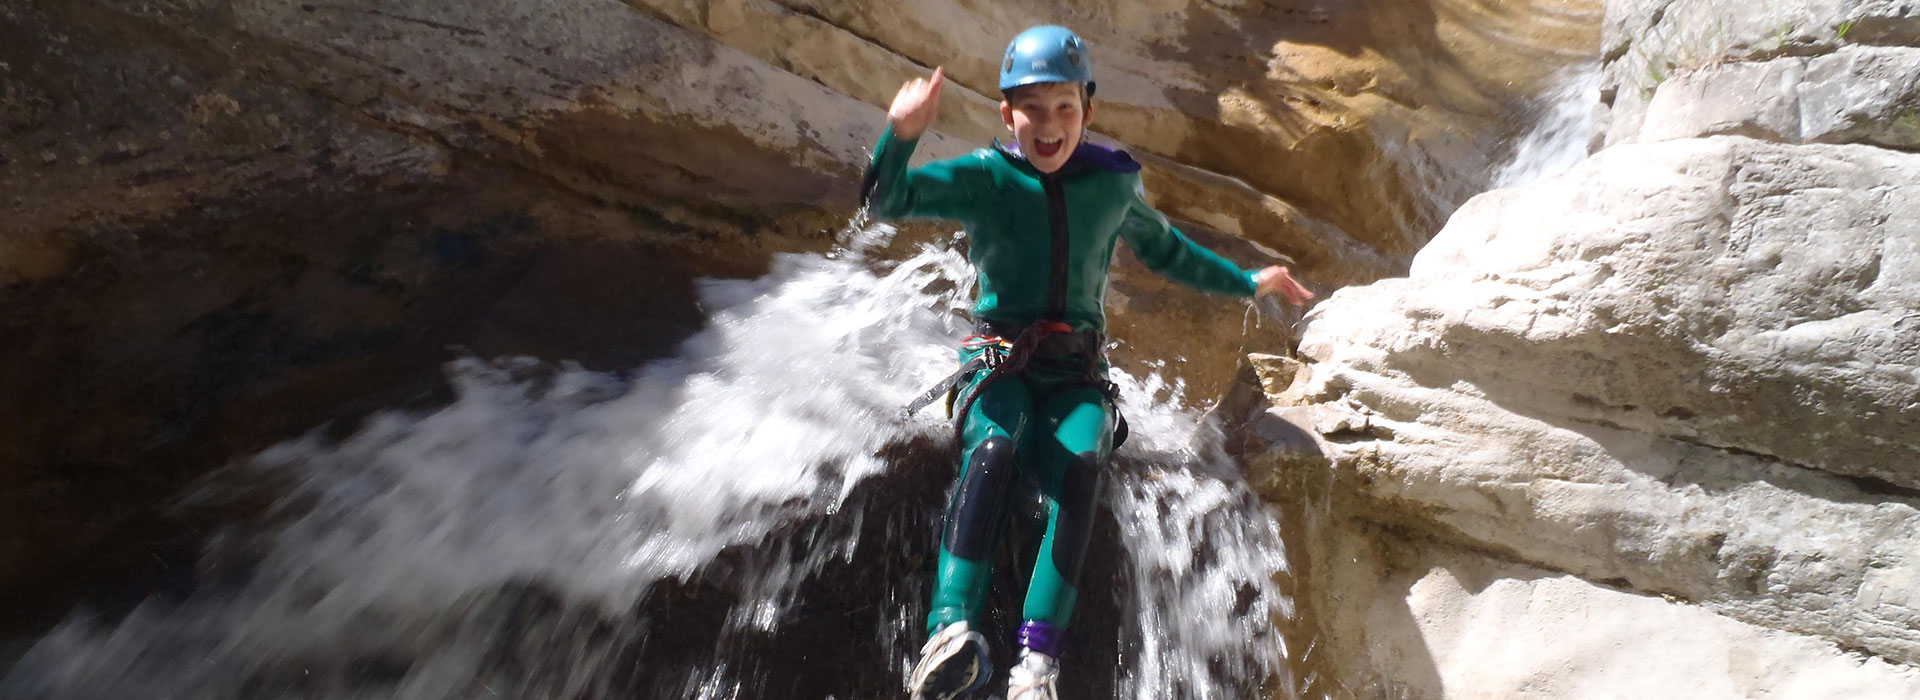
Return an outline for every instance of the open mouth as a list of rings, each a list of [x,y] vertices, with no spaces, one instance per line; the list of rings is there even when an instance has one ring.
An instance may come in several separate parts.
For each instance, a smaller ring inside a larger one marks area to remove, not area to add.
[[[1034,151],[1036,155],[1042,158],[1050,158],[1058,154],[1061,150],[1064,143],[1064,139],[1036,139],[1034,142]]]

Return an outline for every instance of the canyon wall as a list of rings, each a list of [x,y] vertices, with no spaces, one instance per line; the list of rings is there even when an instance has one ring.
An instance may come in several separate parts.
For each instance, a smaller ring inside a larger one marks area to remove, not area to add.
[[[1408,276],[1341,290],[1311,313],[1298,357],[1257,357],[1250,368],[1271,401],[1248,425],[1245,451],[1269,494],[1295,511],[1303,606],[1319,631],[1328,675],[1358,697],[1916,697],[1920,686],[1920,312],[1920,154],[1914,153],[1920,4],[1891,2],[1612,0],[1607,7],[1599,151],[1568,174],[1471,198],[1416,257]]]

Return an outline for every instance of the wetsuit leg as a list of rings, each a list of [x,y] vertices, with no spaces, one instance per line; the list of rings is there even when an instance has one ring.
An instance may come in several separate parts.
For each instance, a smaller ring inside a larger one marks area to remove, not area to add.
[[[1103,394],[1090,386],[1068,386],[1040,400],[1041,428],[1030,439],[1035,458],[1032,464],[1037,483],[1048,500],[1048,520],[1022,613],[1026,621],[1044,623],[1064,632],[1077,596],[1076,583],[1091,535],[1099,488],[1109,454],[1116,415]]]
[[[1033,397],[1021,378],[1009,376],[986,385],[966,417],[961,455],[961,474],[946,512],[932,604],[927,622],[929,635],[950,623],[966,620],[979,629],[990,583],[991,563],[1019,471],[1017,449],[1034,421]]]

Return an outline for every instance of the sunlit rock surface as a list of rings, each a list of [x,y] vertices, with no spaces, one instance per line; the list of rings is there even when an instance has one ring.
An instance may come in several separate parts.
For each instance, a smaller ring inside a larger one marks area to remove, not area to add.
[[[1915,697],[1920,691],[1920,321],[1920,159],[1895,115],[1914,99],[1908,58],[1920,13],[1901,3],[1682,3],[1608,3],[1608,146],[1568,174],[1474,197],[1415,259],[1408,277],[1344,289],[1313,311],[1296,360],[1256,358],[1270,407],[1247,427],[1247,456],[1274,498],[1297,508],[1307,616],[1319,625],[1328,653],[1320,669],[1363,698],[1651,696]],[[1645,59],[1693,51],[1642,81]]]
[[[1726,0],[1615,0],[1607,3],[1604,56],[1607,77],[1602,99],[1611,109],[1611,124],[1606,130],[1607,143],[1736,132],[1788,141],[1856,142],[1912,148],[1920,136],[1920,106],[1915,100],[1913,49],[1920,44],[1920,7],[1909,0],[1767,0],[1763,2],[1734,2]]]

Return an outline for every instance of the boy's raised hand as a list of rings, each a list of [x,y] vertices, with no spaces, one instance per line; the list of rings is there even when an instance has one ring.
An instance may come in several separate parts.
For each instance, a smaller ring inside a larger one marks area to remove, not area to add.
[[[937,114],[938,101],[944,78],[944,67],[937,67],[930,79],[915,78],[902,86],[889,109],[889,116],[896,136],[907,140],[916,139],[930,126]]]
[[[1281,266],[1270,266],[1255,273],[1254,280],[1257,288],[1256,295],[1263,296],[1277,292],[1296,305],[1300,305],[1313,298],[1314,294],[1293,278],[1288,268]]]

